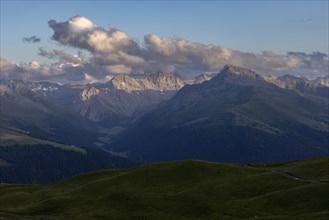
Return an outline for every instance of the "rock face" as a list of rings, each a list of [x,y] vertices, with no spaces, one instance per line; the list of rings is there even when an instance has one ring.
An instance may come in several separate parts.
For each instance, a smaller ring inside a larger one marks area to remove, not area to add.
[[[143,78],[134,78],[127,75],[116,75],[109,81],[105,83],[100,83],[80,85],[60,85],[55,83],[41,82],[6,81],[1,84],[0,90],[2,94],[13,92],[19,94],[33,96],[46,99],[59,105],[64,106],[70,110],[78,113],[89,120],[96,122],[101,122],[110,126],[116,124],[125,123],[130,120],[134,120],[144,113],[154,108],[159,104],[170,99],[175,93],[185,85],[189,83],[196,83],[193,81],[183,80],[180,76],[169,73],[160,73],[155,73]]]
[[[131,77],[124,75],[115,76],[105,84],[99,85],[93,85],[89,88],[85,88],[81,93],[82,101],[77,102],[74,108],[82,115],[93,121],[99,122],[103,121],[112,124],[124,122],[128,119],[133,119],[146,112],[152,109],[160,103],[169,99],[181,88],[187,83],[182,79],[179,76],[167,73],[157,73],[141,79]]]
[[[115,89],[122,90],[129,92],[145,90],[164,91],[176,91],[182,88],[188,81],[183,80],[180,76],[175,74],[158,72],[159,73],[154,73],[144,78],[139,79],[130,77],[127,75],[122,75],[116,76],[106,84],[108,85],[112,85]]]
[[[220,82],[225,81],[237,84],[246,85],[268,86],[272,87],[272,84],[269,84],[264,78],[253,71],[239,66],[230,65],[226,65],[220,72],[220,73],[215,76],[212,81],[218,81]]]
[[[92,85],[92,87],[84,89],[82,97],[84,97],[83,102],[78,102],[75,108],[80,114],[90,119],[90,120],[98,122],[105,121],[109,123],[125,123],[128,118],[133,120],[143,114],[155,108],[159,104],[172,98],[178,90],[188,84],[195,84],[203,82],[210,79],[212,76],[204,74],[193,80],[184,80],[179,75],[168,73],[156,72],[144,78],[134,78],[127,75],[119,75],[112,78],[111,80],[104,84],[96,85]]]
[[[189,159],[195,159],[244,163],[251,162],[273,162],[305,158],[315,156],[327,155],[328,150],[329,138],[328,99],[304,94],[285,88],[281,88],[252,71],[241,67],[226,66],[213,78],[200,84],[186,85],[170,100],[142,117],[113,140],[110,146],[110,150],[129,153],[133,158],[144,162]]]
[[[3,95],[10,95],[8,94],[19,96],[27,97],[31,97],[31,99],[34,95],[32,90],[28,87],[22,82],[15,82],[9,83],[10,82],[6,83],[0,84],[0,94]]]
[[[315,83],[329,87],[329,75],[325,76],[316,78],[313,82],[315,82]]]
[[[277,79],[277,77],[271,76],[266,76],[265,75],[264,80],[277,86],[281,88],[285,88],[285,83]]]
[[[206,81],[210,80],[210,79],[216,75],[217,74],[202,74],[198,76],[193,80],[190,80],[192,81],[188,84],[198,84],[203,82]]]
[[[118,75],[120,76],[116,76],[113,78],[105,85],[109,87],[109,88],[126,91],[126,92],[130,93],[134,91],[153,90],[158,90],[158,88],[153,84],[144,78],[142,79],[137,79],[130,77],[127,75]]]
[[[17,142],[21,138],[23,142],[26,136],[61,143],[65,143],[71,145],[76,145],[90,147],[95,147],[94,142],[98,140],[99,135],[98,128],[95,124],[79,115],[69,110],[67,106],[58,104],[58,102],[52,101],[43,95],[47,95],[45,86],[37,90],[40,94],[32,90],[34,87],[26,82],[13,82],[1,85],[1,98],[0,113],[1,111],[0,125],[1,133],[17,136]]]
[[[286,75],[279,77],[278,80],[283,86],[280,88],[284,88],[297,91],[305,95],[310,95],[322,97],[327,98],[329,97],[329,87],[325,85],[316,83],[313,81],[309,80],[306,78],[298,77],[290,75]]]
[[[264,80],[277,86],[281,88],[292,90],[293,90],[303,95],[308,95],[317,96],[325,98],[329,98],[329,87],[326,83],[327,76],[323,77],[320,77],[314,80],[310,80],[306,78],[302,77],[299,77],[287,74],[288,75],[284,75],[277,78],[272,76],[264,77]]]
[[[86,101],[90,99],[94,96],[99,94],[100,92],[100,90],[94,87],[90,87],[92,88],[87,88],[82,91],[81,94],[81,100]]]
[[[164,91],[168,90],[172,90],[176,91],[182,88],[186,83],[186,81],[184,80],[178,75],[168,73],[164,73],[158,72],[159,73],[152,74],[146,78],[147,81],[151,83],[158,89]]]

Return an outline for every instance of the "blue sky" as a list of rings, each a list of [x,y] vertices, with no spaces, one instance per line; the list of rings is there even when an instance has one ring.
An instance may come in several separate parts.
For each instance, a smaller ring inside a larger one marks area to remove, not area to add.
[[[278,55],[286,56],[289,51],[300,52],[311,54],[316,51],[328,54],[328,1],[25,1],[15,1],[1,0],[1,58],[17,63],[21,61],[28,63],[35,59],[40,63],[48,63],[53,61],[39,55],[37,49],[41,47],[49,51],[56,49],[73,54],[80,50],[89,53],[87,48],[73,48],[76,46],[51,39],[55,31],[48,26],[48,21],[65,22],[74,16],[79,15],[88,19],[96,25],[108,31],[110,26],[126,32],[133,41],[143,45],[145,35],[154,34],[162,39],[167,39],[169,43],[174,36],[184,39],[188,42],[197,42],[203,44],[201,51],[198,56],[203,53],[211,53],[206,49],[208,44],[219,46],[216,54],[220,56],[225,53],[219,48],[228,48],[242,53],[232,59],[232,63],[239,64],[238,60],[244,60],[241,64],[248,62],[246,56],[250,53],[256,56],[260,56],[267,60],[269,55],[274,62],[270,68],[264,68],[264,64],[254,64],[249,67],[254,68],[277,70],[282,69],[279,65],[287,67],[304,65],[307,60],[320,58],[323,66],[324,61],[322,55],[312,57],[305,54],[298,55],[298,65],[292,65],[296,60],[285,57],[278,58]],[[42,40],[37,43],[23,43],[22,37],[38,36]],[[207,68],[199,69],[212,71],[218,67],[209,61]],[[264,51],[270,51],[275,54],[263,54]],[[202,59],[199,57],[199,61],[203,66]],[[313,67],[318,65],[315,60]],[[175,64],[170,66],[183,66]]]
[[[51,47],[55,46],[49,40],[53,32],[47,25],[48,20],[67,21],[71,16],[80,15],[86,17],[99,26],[106,28],[111,25],[127,32],[131,37],[141,40],[145,34],[156,34],[163,37],[178,36],[195,42],[210,43],[247,52],[258,52],[266,50],[282,53],[289,51],[299,51],[306,52],[319,51],[328,53],[328,1],[217,1],[181,1],[177,2],[167,1],[158,1],[154,2],[146,1],[92,1],[42,1],[1,1],[1,56],[11,60],[18,61],[23,60],[27,62],[32,57],[36,57],[36,48],[40,46]],[[35,35],[42,39],[42,43],[35,45],[22,44],[22,37],[30,36]]]

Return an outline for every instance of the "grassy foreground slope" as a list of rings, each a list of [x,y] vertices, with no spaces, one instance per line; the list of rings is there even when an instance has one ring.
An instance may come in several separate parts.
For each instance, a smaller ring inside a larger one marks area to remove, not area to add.
[[[323,157],[318,159],[306,160],[294,161],[294,162],[278,164],[267,165],[266,167],[273,168],[285,172],[287,172],[306,179],[313,179],[327,181],[329,180],[329,157]]]
[[[327,183],[308,183],[275,173],[263,167],[246,167],[237,165],[196,161],[180,161],[174,162],[144,165],[133,169],[100,171],[78,176],[50,185],[1,185],[0,210],[0,219],[138,219],[166,219],[170,220],[177,219],[313,219],[328,219],[329,215],[329,188]],[[328,168],[327,159],[321,159],[303,161],[304,164],[320,161],[316,166]],[[282,164],[276,167],[272,166],[271,169],[280,169]],[[286,166],[294,167],[296,163],[290,163]],[[315,169],[312,165],[303,169]],[[322,179],[326,177],[319,174],[316,176]]]

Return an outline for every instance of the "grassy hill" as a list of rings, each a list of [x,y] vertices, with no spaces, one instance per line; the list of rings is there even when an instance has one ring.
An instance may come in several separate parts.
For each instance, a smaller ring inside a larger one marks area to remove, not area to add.
[[[317,172],[313,175],[309,175],[313,169],[328,170],[328,157],[318,159],[299,161],[291,163],[252,167],[229,164],[215,163],[199,161],[181,161],[150,164],[131,169],[99,171],[78,176],[50,185],[1,185],[0,210],[0,219],[153,219],[166,219],[170,220],[179,219],[285,219],[329,219],[329,190],[328,183],[310,183],[302,180],[298,180],[276,173],[270,170],[288,171],[296,175],[306,175],[299,177],[327,180],[328,176],[327,172]]]
[[[297,176],[298,176],[309,179],[325,180],[328,181],[329,179],[329,157],[322,157],[322,158],[310,160],[304,160],[287,163],[268,165],[265,167],[278,169],[278,170],[291,173]]]

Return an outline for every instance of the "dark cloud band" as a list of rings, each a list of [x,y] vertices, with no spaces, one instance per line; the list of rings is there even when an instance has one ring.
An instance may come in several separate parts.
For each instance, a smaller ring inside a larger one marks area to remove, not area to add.
[[[24,43],[37,43],[41,41],[41,39],[35,36],[31,36],[33,37],[23,37],[22,39]]]

